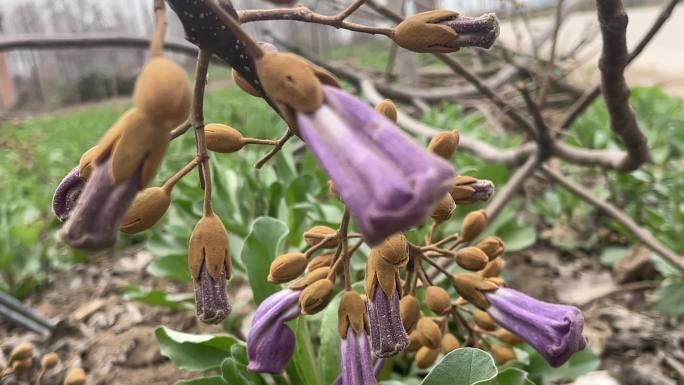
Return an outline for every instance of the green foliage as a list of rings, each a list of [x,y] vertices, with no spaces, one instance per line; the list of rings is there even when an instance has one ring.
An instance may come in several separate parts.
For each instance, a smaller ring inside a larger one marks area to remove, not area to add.
[[[256,304],[260,303],[270,295],[278,291],[279,287],[268,282],[267,279],[271,262],[275,259],[278,254],[279,246],[288,233],[288,227],[282,222],[272,218],[266,217],[260,217],[253,222],[249,234],[245,240],[241,254],[242,263],[247,267],[247,274],[252,290],[254,300]]]
[[[134,286],[127,286],[124,291],[124,300],[131,300],[136,301],[150,305],[166,307],[172,310],[194,310],[194,293],[188,293],[170,294],[163,290],[151,289],[146,289]]]
[[[237,339],[231,336],[198,335],[179,332],[162,326],[155,330],[155,332],[160,349],[162,355],[169,358],[179,368],[190,371],[196,371],[219,370],[223,361],[230,353],[232,344],[239,343]]]
[[[527,345],[526,350],[529,354],[529,364],[523,368],[529,373],[530,379],[536,383],[541,385],[555,383],[559,381],[571,381],[587,373],[597,369],[600,365],[600,358],[592,352],[588,348],[576,353],[562,366],[558,368],[553,368],[545,361],[541,355]]]
[[[681,300],[684,298],[684,280],[680,277],[674,277],[665,282],[654,294],[654,300],[653,309],[665,315],[678,316],[684,316],[684,301]]]
[[[473,348],[461,348],[453,351],[442,358],[431,370],[421,383],[421,385],[441,385],[445,384],[462,385],[472,385],[484,383],[493,379],[497,376],[497,369],[493,359],[489,354],[481,350]]]

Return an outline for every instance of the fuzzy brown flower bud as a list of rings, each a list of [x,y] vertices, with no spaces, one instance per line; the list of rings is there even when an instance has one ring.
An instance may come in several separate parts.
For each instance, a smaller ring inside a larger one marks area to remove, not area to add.
[[[427,347],[431,349],[439,349],[441,342],[442,335],[440,329],[435,322],[431,319],[427,317],[423,317],[419,319],[419,320],[415,329],[420,333],[419,336],[422,346]]]
[[[332,180],[329,180],[328,183],[328,190],[329,194],[339,200],[340,198],[339,192],[335,184]]]
[[[51,369],[52,368],[59,364],[60,360],[58,354],[54,352],[52,352],[45,354],[41,359],[41,367],[45,370]]]
[[[500,288],[506,287],[506,283],[504,279],[500,277],[488,277],[489,282],[490,282],[496,285]]]
[[[317,269],[325,267],[330,267],[334,256],[334,254],[323,254],[315,257],[309,262],[306,268],[307,272],[311,272]]]
[[[476,306],[482,309],[489,308],[490,304],[483,292],[493,291],[499,288],[498,286],[479,275],[470,273],[464,273],[453,276],[452,281],[454,287],[461,297]]]
[[[172,200],[165,189],[158,187],[150,187],[139,192],[124,216],[119,230],[125,233],[133,234],[141,232],[150,228],[158,222],[168,209]]]
[[[476,310],[473,314],[473,319],[476,324],[481,328],[488,331],[493,331],[497,329],[497,325],[495,322],[487,312],[480,310]]]
[[[262,94],[257,90],[234,69],[232,69],[231,74],[233,82],[241,89],[250,95],[257,97],[262,97]]]
[[[369,332],[369,327],[366,312],[366,304],[359,294],[353,291],[346,291],[342,297],[338,311],[338,331],[341,338],[346,338],[348,329],[350,326],[358,336],[364,331]]]
[[[522,344],[523,340],[521,338],[505,329],[500,328],[491,334],[496,338],[503,342],[512,345]]]
[[[133,101],[134,105],[144,111],[147,116],[155,123],[168,129],[174,128],[186,120],[189,116],[192,93],[186,72],[181,66],[164,57],[158,57],[150,60],[145,66],[137,79],[133,95]]]
[[[202,264],[206,264],[209,275],[214,279],[218,279],[221,271],[225,270],[227,276],[226,279],[230,278],[231,270],[232,266],[229,254],[229,241],[227,232],[220,218],[213,213],[206,215],[198,221],[190,236],[188,258],[190,271],[194,279],[198,280]]]
[[[93,146],[85,152],[82,155],[79,162],[79,177],[83,180],[88,180],[89,177],[93,169],[94,165],[95,157],[98,153],[97,146]]]
[[[397,110],[395,104],[389,99],[385,99],[377,105],[375,109],[386,117],[391,121],[397,123]]]
[[[516,354],[514,350],[504,345],[494,344],[489,349],[489,351],[492,356],[497,364],[500,365],[504,364],[510,361],[515,361],[517,358]]]
[[[481,234],[482,232],[486,228],[488,219],[485,210],[477,210],[467,214],[463,221],[461,229],[460,238],[465,241],[471,241]]]
[[[449,193],[446,193],[438,203],[431,215],[431,217],[435,223],[439,224],[448,220],[452,215],[456,207],[456,205],[453,199]]]
[[[322,279],[326,278],[330,271],[330,267],[324,266],[311,271],[299,280],[289,285],[288,288],[294,290],[301,290],[318,281]]]
[[[475,247],[476,247],[483,251],[487,256],[490,262],[491,261],[502,255],[504,252],[505,247],[502,239],[496,236],[488,236],[482,240],[477,243]]]
[[[408,244],[403,234],[398,233],[390,236],[377,246],[373,248],[373,252],[377,252],[387,263],[397,266],[401,266],[406,264],[409,258],[408,251]]]
[[[409,338],[409,346],[408,344],[404,351],[409,352],[415,352],[419,350],[422,346],[420,339],[420,332],[416,330],[414,330],[410,333]]]
[[[303,234],[305,242],[311,247],[316,245],[323,240],[326,236],[330,236],[336,234],[336,230],[326,226],[319,225],[313,227]],[[333,248],[338,246],[338,238],[334,237],[327,240],[322,246],[324,248]]]
[[[455,176],[452,189],[450,193],[455,202],[460,205],[477,203],[489,201],[494,192],[494,185],[491,181],[482,179],[480,180],[467,176]]]
[[[451,300],[449,295],[446,290],[438,286],[429,286],[425,291],[425,296],[426,304],[430,310],[439,315],[443,315],[447,313],[451,308]]]
[[[66,377],[65,377],[63,385],[85,385],[87,378],[86,374],[83,369],[79,368],[71,368],[67,373]]]
[[[214,124],[207,124],[204,129],[207,148],[212,151],[220,153],[231,153],[236,152],[243,148],[245,144],[243,136],[239,131],[229,126],[222,124]]]
[[[429,151],[445,159],[449,159],[454,153],[459,143],[460,139],[460,135],[458,130],[451,131],[445,131],[437,133],[431,140],[428,146],[428,151]]]
[[[493,277],[497,277],[503,272],[505,265],[505,260],[502,258],[496,258],[488,263],[484,269],[480,273],[483,277],[488,278]]]
[[[416,364],[418,368],[422,369],[426,369],[432,366],[436,361],[438,357],[440,352],[439,348],[432,349],[424,346],[417,351],[415,359]]]
[[[446,333],[442,338],[442,352],[443,354],[447,354],[454,350],[459,348],[461,346],[459,340],[451,333]]]
[[[458,265],[467,270],[476,271],[482,270],[486,266],[488,262],[488,258],[486,254],[480,249],[476,247],[465,247],[455,252],[455,258]]]
[[[13,348],[10,354],[10,362],[18,361],[27,359],[32,357],[34,348],[33,344],[26,342],[20,344]]]
[[[331,300],[333,288],[333,282],[327,279],[321,279],[311,284],[302,291],[299,301],[302,314],[308,315],[315,314],[324,309]]]
[[[407,333],[411,334],[415,327],[418,321],[421,317],[420,305],[416,297],[412,295],[407,295],[400,299],[400,317],[405,330]]]
[[[256,64],[257,71],[263,87],[268,96],[274,100],[299,112],[310,113],[315,111],[324,103],[324,96],[321,83],[309,62],[296,55],[288,53],[273,52],[265,54]]]
[[[25,359],[12,361],[12,366],[11,364],[12,369],[16,372],[22,372],[31,370],[33,366],[33,362],[32,358],[27,358]]]
[[[292,252],[294,253],[289,253],[278,256],[271,264],[269,274],[267,280],[271,283],[278,284],[288,282],[296,278],[304,272],[308,262],[306,257],[303,253]]]

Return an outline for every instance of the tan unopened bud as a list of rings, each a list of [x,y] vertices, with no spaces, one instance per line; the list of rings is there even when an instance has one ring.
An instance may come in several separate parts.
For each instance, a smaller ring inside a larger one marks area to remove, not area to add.
[[[460,238],[465,241],[471,241],[481,234],[486,227],[488,221],[486,212],[483,210],[479,210],[468,213],[464,219],[462,224]]]
[[[243,148],[245,144],[243,136],[239,131],[229,126],[222,124],[209,124],[204,127],[206,145],[209,150],[220,153],[231,153],[236,152]]]
[[[513,345],[521,344],[523,341],[521,338],[505,329],[499,328],[501,329],[499,329],[492,333],[492,335],[501,341],[508,344]]]
[[[431,213],[431,218],[438,224],[447,221],[452,215],[456,207],[456,205],[453,199],[449,193],[446,193],[438,203],[435,208],[432,214]]]
[[[451,308],[451,300],[449,295],[446,290],[438,286],[429,286],[425,292],[425,298],[427,306],[432,310],[435,314],[442,315],[446,314]]]
[[[229,252],[229,243],[228,234],[220,218],[216,215],[212,213],[201,218],[197,223],[190,236],[188,254],[188,260],[189,268],[193,278],[197,281],[200,279],[201,264],[205,264],[208,273],[214,280],[218,280],[221,275],[221,271],[225,269],[226,275],[226,279],[230,278],[232,267]]]
[[[417,351],[415,360],[418,368],[422,369],[426,369],[432,366],[436,361],[438,357],[440,352],[439,348],[432,349],[424,346]]]
[[[487,312],[480,310],[476,310],[473,314],[473,319],[476,324],[481,328],[488,331],[493,331],[497,329],[497,325],[495,322]]]
[[[234,69],[232,71],[232,78],[235,84],[244,91],[249,94],[256,97],[262,97],[261,93],[254,88],[247,80]]]
[[[324,309],[332,298],[333,282],[327,279],[321,279],[311,284],[302,291],[299,301],[302,314],[310,315],[315,314]]]
[[[483,251],[487,256],[490,262],[491,261],[502,255],[504,252],[504,243],[502,239],[496,236],[488,236],[482,240],[477,243],[475,247],[476,247]]]
[[[137,79],[133,95],[133,101],[134,105],[144,111],[147,116],[155,123],[169,129],[176,127],[188,118],[190,110],[192,93],[186,72],[182,67],[167,58],[158,57],[150,60],[145,66]]]
[[[87,379],[86,374],[83,369],[79,368],[71,368],[67,373],[63,385],[85,385]]]
[[[447,354],[454,350],[459,348],[460,347],[460,343],[458,339],[451,333],[446,333],[442,338],[442,352],[443,354]]]
[[[277,102],[290,107],[296,111],[307,113],[315,112],[324,103],[324,96],[321,82],[309,62],[296,55],[289,53],[272,52],[264,55],[261,59],[256,61],[256,65],[258,76],[267,95]]]
[[[314,246],[324,239],[326,236],[330,236],[336,234],[336,230],[329,227],[325,226],[318,225],[313,227],[303,234],[305,242],[310,246]],[[337,247],[338,243],[338,238],[332,237],[326,241],[322,246],[324,248],[332,248]]]
[[[456,251],[455,256],[456,261],[458,265],[467,270],[476,271],[482,270],[488,263],[488,256],[480,249],[476,247],[466,247]]]
[[[359,294],[353,291],[346,291],[342,297],[338,311],[338,331],[341,338],[346,338],[348,329],[350,326],[357,336],[363,331],[368,329],[368,326],[366,312],[366,304]]]
[[[171,201],[169,194],[165,189],[158,187],[150,187],[141,191],[136,195],[135,199],[125,214],[120,227],[120,231],[130,234],[135,234],[147,230],[157,223],[169,208]]]
[[[30,343],[26,342],[18,345],[11,351],[10,356],[10,362],[24,360],[33,356],[33,352],[34,346]]]
[[[467,176],[456,176],[450,193],[457,205],[470,204],[489,201],[494,192],[494,184],[488,180],[479,180],[475,178]]]
[[[416,330],[420,333],[419,336],[422,345],[431,349],[439,349],[441,342],[442,335],[440,329],[434,321],[428,317],[421,317],[417,323]]]
[[[339,192],[335,184],[332,180],[329,180],[328,183],[328,193],[339,200],[340,198]]]
[[[385,99],[376,106],[376,110],[382,114],[386,117],[391,121],[397,123],[397,110],[395,104],[391,100]]]
[[[267,280],[271,283],[276,283],[276,284],[288,282],[296,278],[303,273],[306,268],[308,262],[306,256],[301,253],[293,252],[295,253],[289,253],[278,256],[271,264],[269,274]]]
[[[409,352],[415,352],[419,350],[422,346],[420,338],[420,332],[416,330],[413,330],[409,335],[409,344],[404,350],[404,351]]]
[[[310,272],[323,267],[330,267],[334,256],[334,254],[324,254],[314,257],[308,264],[306,270]]]
[[[499,288],[506,287],[506,283],[504,279],[500,277],[488,277],[488,281],[491,282],[499,287]]]
[[[488,308],[491,305],[483,293],[498,289],[498,286],[480,275],[468,273],[463,273],[454,276],[452,280],[454,287],[461,297],[472,304],[482,309]]]
[[[514,361],[518,358],[514,350],[504,345],[494,344],[489,349],[490,354],[492,355],[495,361],[499,366],[507,362]]]
[[[415,296],[411,295],[405,295],[400,301],[400,317],[405,330],[407,333],[411,334],[421,316],[420,304]]]
[[[294,290],[301,290],[307,287],[313,283],[325,278],[326,278],[330,271],[330,267],[325,266],[311,271],[307,274],[301,279],[291,284],[288,288]]]
[[[497,258],[489,262],[488,262],[486,266],[480,273],[482,276],[487,278],[499,276],[503,271],[505,266],[505,260],[502,258]]]
[[[387,238],[372,250],[376,252],[388,263],[397,266],[401,266],[406,264],[409,257],[408,244],[404,235],[400,233],[396,233]]]
[[[22,372],[30,370],[33,366],[33,359],[31,358],[26,358],[24,359],[11,361],[13,370],[17,372]]]
[[[52,368],[59,364],[60,360],[58,354],[54,352],[52,352],[45,354],[41,359],[41,367],[45,370],[51,369]]]
[[[448,131],[440,132],[433,137],[428,146],[428,151],[429,151],[445,159],[450,159],[457,147],[459,143],[460,139],[460,135],[457,129],[452,131]]]
[[[83,180],[88,180],[89,177],[93,169],[96,155],[99,153],[97,146],[92,147],[85,152],[80,159],[79,164],[79,177]]]

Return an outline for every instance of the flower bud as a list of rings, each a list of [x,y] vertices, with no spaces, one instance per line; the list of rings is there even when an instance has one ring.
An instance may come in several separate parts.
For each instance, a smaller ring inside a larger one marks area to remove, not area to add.
[[[231,72],[232,79],[237,86],[244,91],[249,94],[256,97],[262,97],[262,94],[258,91],[233,68]]]
[[[480,249],[476,247],[466,247],[456,251],[455,256],[456,261],[458,265],[467,270],[476,271],[482,270],[488,263],[488,258],[486,254]]]
[[[450,194],[446,193],[439,202],[435,208],[431,216],[435,223],[439,224],[446,221],[450,218],[456,207],[456,205]]]
[[[338,311],[338,330],[341,337],[346,339],[348,328],[351,327],[358,336],[365,330],[368,330],[368,327],[366,315],[366,305],[365,303],[359,294],[353,291],[347,291],[343,294]]]
[[[400,299],[400,317],[405,330],[407,333],[411,334],[421,316],[420,304],[415,296],[411,295],[407,295]]]
[[[158,57],[150,60],[143,69],[137,80],[133,94],[133,101],[134,105],[144,111],[147,116],[155,123],[167,129],[171,129],[185,121],[189,116],[192,92],[185,70],[173,61],[163,57]]]
[[[419,338],[422,346],[427,347],[431,349],[439,349],[441,342],[442,335],[440,329],[434,321],[428,317],[423,317],[419,319],[417,324],[416,329],[419,333]]]
[[[440,352],[439,348],[432,349],[424,346],[419,349],[416,354],[416,358],[415,359],[417,367],[421,369],[426,369],[430,367],[434,364],[438,357]]]
[[[412,330],[414,331],[410,333],[409,338],[409,346],[408,344],[404,351],[409,352],[415,352],[419,350],[422,346],[420,339],[420,332],[416,330]]]
[[[446,290],[438,286],[429,286],[425,292],[425,296],[427,307],[436,314],[443,315],[447,313],[451,308],[451,300],[449,295]]]
[[[301,290],[318,281],[322,279],[326,278],[330,271],[330,267],[326,266],[325,267],[321,267],[311,271],[307,274],[301,279],[295,282],[288,286],[289,289],[294,290]]]
[[[454,276],[452,280],[455,289],[461,297],[472,304],[482,309],[489,308],[490,304],[483,292],[487,292],[497,290],[498,286],[477,274],[467,273],[463,273]]]
[[[373,248],[373,252],[379,253],[382,259],[386,262],[392,265],[399,266],[405,265],[407,262],[409,257],[408,244],[404,235],[400,233],[395,234],[390,236],[377,246]]]
[[[506,287],[506,283],[504,279],[500,277],[487,277],[488,281],[494,284],[498,287],[501,288]]]
[[[97,145],[87,150],[81,157],[79,163],[79,177],[84,180],[88,180],[94,166],[95,157],[98,153]]]
[[[484,269],[480,273],[483,277],[488,278],[493,277],[497,277],[501,274],[504,269],[505,265],[505,260],[502,258],[496,258],[488,263]]]
[[[32,358],[24,358],[26,359],[12,361],[12,365],[11,365],[14,371],[18,372],[22,372],[30,370],[33,366],[33,362]]]
[[[479,310],[476,310],[473,314],[473,319],[476,324],[481,328],[488,331],[493,331],[497,329],[497,325],[495,322],[487,312]]]
[[[237,130],[229,126],[221,124],[214,124],[207,124],[204,129],[207,148],[212,151],[220,153],[231,153],[239,151],[245,145],[242,134]]]
[[[460,135],[458,130],[454,130],[452,131],[445,131],[437,133],[431,140],[428,146],[428,151],[429,151],[445,159],[450,159],[457,147],[460,139]]]
[[[504,242],[499,237],[495,236],[488,236],[476,244],[475,248],[476,247],[483,251],[487,256],[489,261],[491,261],[502,255],[504,252]]]
[[[336,230],[326,226],[319,225],[313,227],[303,234],[305,242],[311,247],[315,246],[327,236],[336,234]],[[324,248],[334,248],[338,246],[338,240],[335,236],[334,238],[329,239],[321,246]]]
[[[296,111],[307,113],[315,112],[324,102],[323,88],[315,72],[307,61],[294,54],[274,52],[265,54],[256,64],[258,75],[266,94],[276,101],[290,107]]]
[[[220,218],[214,214],[209,214],[200,219],[193,230],[190,237],[189,246],[188,259],[190,271],[195,280],[199,279],[199,275],[202,264],[206,264],[207,271],[212,278],[216,280],[219,276],[221,271],[226,270],[226,279],[230,279],[231,267],[232,269],[229,253],[229,241],[227,232]]]
[[[321,279],[311,284],[302,291],[299,301],[302,314],[306,314],[308,315],[315,314],[324,309],[331,300],[333,288],[333,282],[327,279]]]
[[[456,204],[470,204],[488,201],[494,192],[494,184],[488,180],[480,180],[467,176],[456,176],[454,179],[454,183],[450,193]]]
[[[391,121],[397,123],[397,110],[395,104],[389,99],[385,99],[377,105],[375,109],[386,117]]]
[[[306,268],[307,272],[311,272],[317,269],[325,267],[331,267],[332,260],[335,254],[322,254],[324,255],[319,255],[313,258],[308,264]]]
[[[33,344],[26,342],[27,343],[22,343],[18,345],[11,351],[10,356],[10,362],[24,360],[33,356],[33,351],[34,347]]]
[[[329,180],[328,183],[328,190],[329,194],[336,198],[336,199],[340,200],[340,196],[336,186],[334,182],[331,180]]]
[[[83,369],[79,368],[71,368],[67,373],[63,385],[85,385],[87,377]]]
[[[489,351],[492,356],[497,364],[500,365],[504,364],[510,361],[515,361],[517,358],[516,354],[514,350],[504,345],[494,344],[489,349]]]
[[[482,233],[486,227],[488,221],[486,212],[483,210],[479,210],[468,213],[464,219],[462,224],[460,236],[462,240],[470,242]]]
[[[45,354],[41,359],[41,367],[45,370],[51,369],[52,368],[56,366],[60,361],[58,354],[54,352],[52,352]]]
[[[269,274],[267,278],[268,282],[277,284],[291,281],[303,273],[306,268],[308,262],[306,257],[303,253],[289,253],[278,256],[271,264]]]
[[[508,344],[513,345],[521,344],[523,341],[520,337],[514,334],[509,331],[502,328],[498,329],[491,334],[496,338],[503,342]]]
[[[458,339],[451,333],[446,333],[442,338],[442,352],[443,354],[447,354],[454,350],[459,348],[460,347],[460,343]]]
[[[130,234],[135,234],[148,229],[155,225],[161,218],[169,208],[171,201],[169,194],[163,188],[157,187],[151,187],[138,192],[133,202],[125,214],[120,227],[120,231]]]

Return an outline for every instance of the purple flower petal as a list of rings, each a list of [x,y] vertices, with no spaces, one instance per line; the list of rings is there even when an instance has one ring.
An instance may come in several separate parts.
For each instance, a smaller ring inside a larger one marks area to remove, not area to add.
[[[342,371],[340,385],[377,385],[375,371],[375,367],[372,363],[372,359],[369,347],[368,338],[364,330],[358,337],[350,326],[347,330],[347,336],[341,340],[340,352]]]
[[[285,366],[292,356],[295,346],[295,335],[284,322],[297,318],[300,314],[299,299],[301,291],[296,291],[285,289],[271,295],[261,303],[255,313],[247,339],[247,346],[249,361],[248,369],[255,372],[261,372],[277,374],[282,372]]]
[[[506,288],[501,288],[493,292],[484,293],[492,306],[486,310],[499,325],[519,336],[533,347],[554,367],[562,366],[575,352],[584,349],[586,344],[582,333],[584,322],[581,310],[571,306],[547,303],[537,300],[517,291]]]
[[[323,85],[327,102],[314,113],[297,115],[300,134],[336,186],[351,215],[370,244],[376,244],[392,234],[422,223],[442,197],[450,189],[453,170],[449,163],[420,147],[387,118],[353,96],[336,88]]]
[[[375,290],[374,298],[368,301],[367,306],[373,352],[378,357],[391,357],[403,351],[409,345],[409,337],[405,331],[400,316],[400,302],[398,290],[395,290],[391,298],[388,298],[382,288],[378,285]]]
[[[62,222],[67,220],[76,204],[86,182],[80,178],[79,173],[80,168],[77,166],[65,176],[56,189],[53,197],[52,206],[53,212],[58,219]]]
[[[226,293],[226,272],[224,268],[220,272],[217,281],[210,275],[206,267],[206,263],[204,261],[201,267],[198,281],[194,282],[194,287],[196,302],[196,313],[199,320],[208,324],[217,324],[224,320],[231,310]]]

